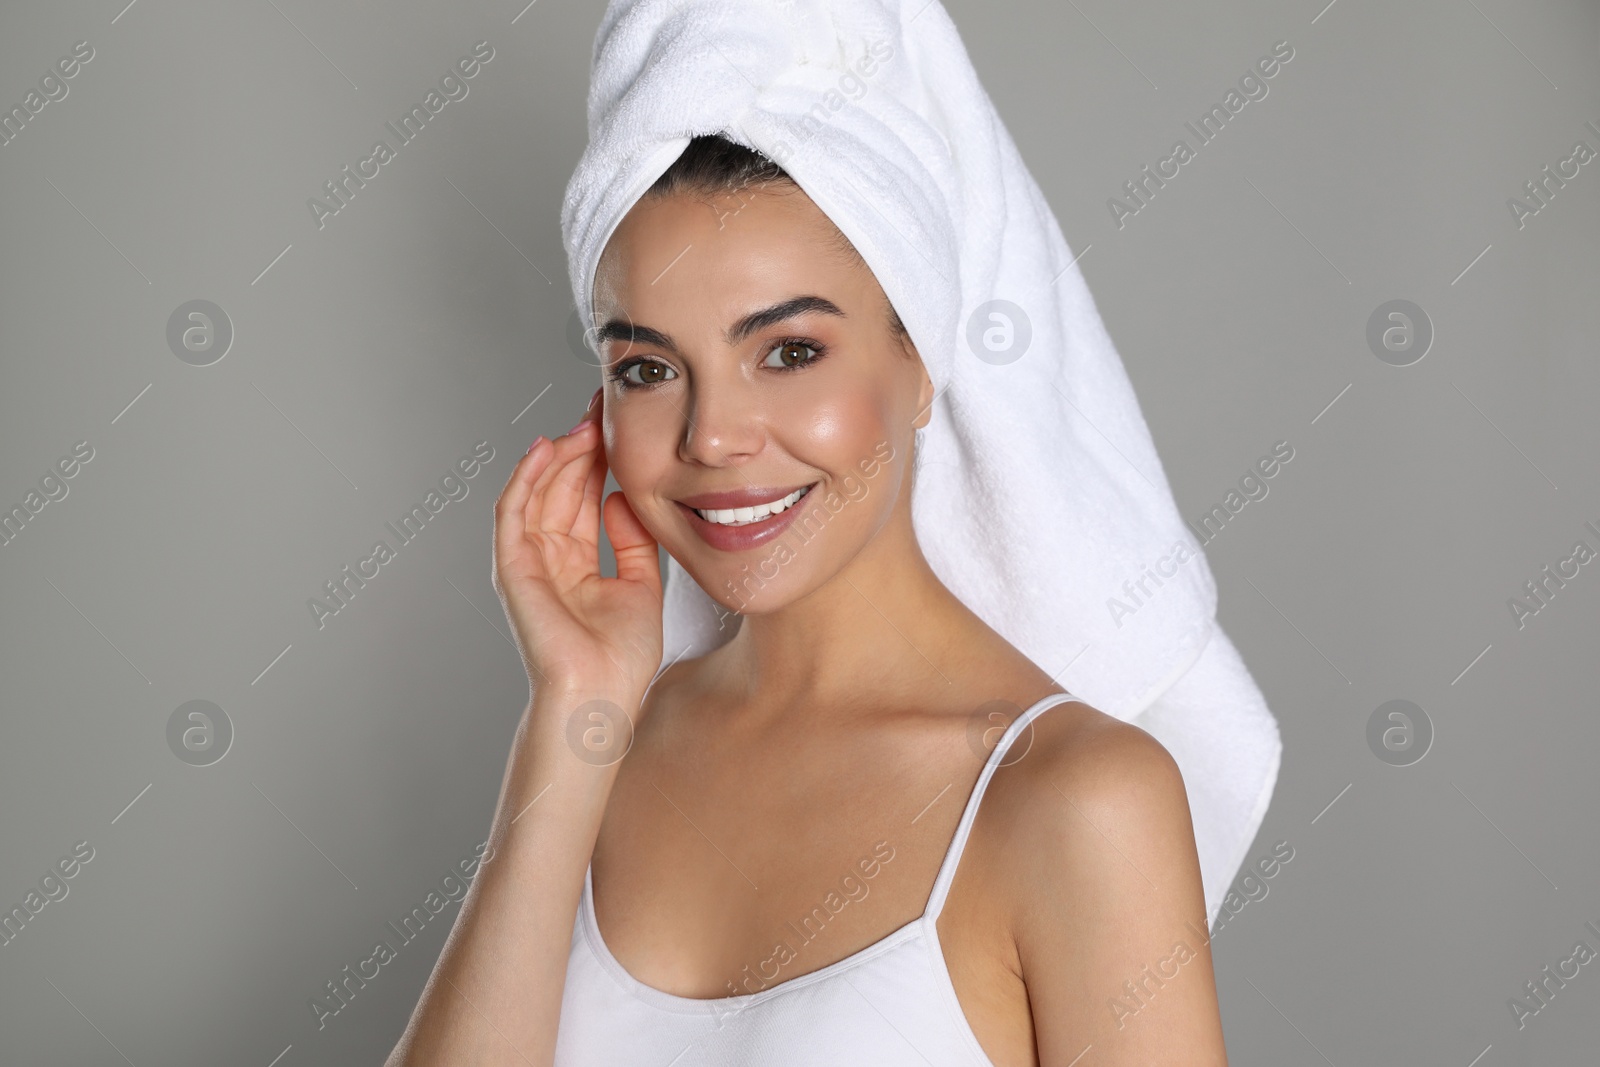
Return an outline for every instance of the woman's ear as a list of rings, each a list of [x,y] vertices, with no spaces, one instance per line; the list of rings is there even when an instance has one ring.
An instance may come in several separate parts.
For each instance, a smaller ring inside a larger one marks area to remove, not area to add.
[[[906,337],[903,343],[915,361],[917,372],[918,390],[916,416],[913,421],[913,429],[920,429],[928,425],[932,418],[931,407],[936,391],[927,370],[925,362],[921,358],[913,343]]]

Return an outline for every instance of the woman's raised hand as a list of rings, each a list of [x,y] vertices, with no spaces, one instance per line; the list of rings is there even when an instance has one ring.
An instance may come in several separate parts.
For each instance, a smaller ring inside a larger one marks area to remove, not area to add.
[[[662,592],[657,544],[619,491],[602,501],[607,469],[601,425],[604,391],[598,389],[578,427],[551,441],[541,436],[515,467],[495,507],[495,587],[514,630],[534,690],[551,686],[642,698],[662,657]],[[599,564],[599,532],[602,514],[619,569],[617,578],[602,577]]]

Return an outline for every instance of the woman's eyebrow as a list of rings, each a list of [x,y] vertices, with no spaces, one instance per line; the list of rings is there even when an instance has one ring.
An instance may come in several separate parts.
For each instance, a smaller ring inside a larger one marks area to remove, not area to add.
[[[845,313],[832,301],[818,295],[805,295],[791,298],[752,313],[740,319],[725,332],[725,339],[730,346],[738,344],[752,334],[790,318],[809,313],[818,313],[846,317]],[[596,344],[614,340],[661,348],[676,352],[677,348],[669,334],[651,327],[613,318],[600,328],[596,336]]]
[[[598,330],[595,339],[596,346],[613,340],[676,351],[676,347],[669,335],[650,327],[613,318]]]
[[[841,317],[846,317],[844,312],[830,300],[814,294],[794,297],[753,313],[742,318],[724,334],[729,345],[736,345],[752,334],[790,318],[809,313],[820,313]]]

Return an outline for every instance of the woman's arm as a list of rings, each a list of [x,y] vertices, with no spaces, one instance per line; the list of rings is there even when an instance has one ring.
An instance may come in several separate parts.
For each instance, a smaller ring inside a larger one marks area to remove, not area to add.
[[[491,849],[465,897],[438,962],[402,1038],[386,1062],[386,1067],[430,1067],[460,1064],[546,1067],[553,1062],[556,1032],[573,929],[585,873],[619,763],[600,766],[579,758],[568,746],[566,725],[588,700],[604,699],[635,720],[639,705],[638,695],[563,684],[537,692],[525,711],[507,765],[490,836]]]
[[[662,653],[662,592],[657,545],[620,492],[602,500],[607,468],[598,424],[604,408],[599,389],[579,426],[552,442],[541,437],[517,465],[495,506],[494,580],[528,672],[532,696],[515,733],[489,838],[492,851],[465,897],[439,961],[387,1067],[549,1066],[554,1060],[557,1027],[578,902],[607,801]],[[618,563],[615,579],[600,575],[598,543],[602,520]]]
[[[1013,931],[1030,1000],[1040,1067],[1064,1066],[1093,1046],[1082,1062],[1103,1065],[1181,1064],[1226,1067],[1227,1061],[1211,959],[1200,871],[1185,788],[1178,766],[1160,743],[1138,727],[1110,718],[1055,750],[1042,751],[1030,770],[1027,839],[1038,844],[1026,850]]]

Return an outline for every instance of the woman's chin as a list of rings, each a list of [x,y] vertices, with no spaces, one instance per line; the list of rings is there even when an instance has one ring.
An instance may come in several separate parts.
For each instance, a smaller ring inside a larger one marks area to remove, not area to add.
[[[792,575],[778,574],[768,579],[761,575],[763,557],[757,556],[750,563],[731,568],[724,559],[714,564],[706,562],[703,549],[699,557],[670,553],[703,591],[726,613],[742,615],[762,615],[776,610],[798,598],[800,592],[796,590]]]

